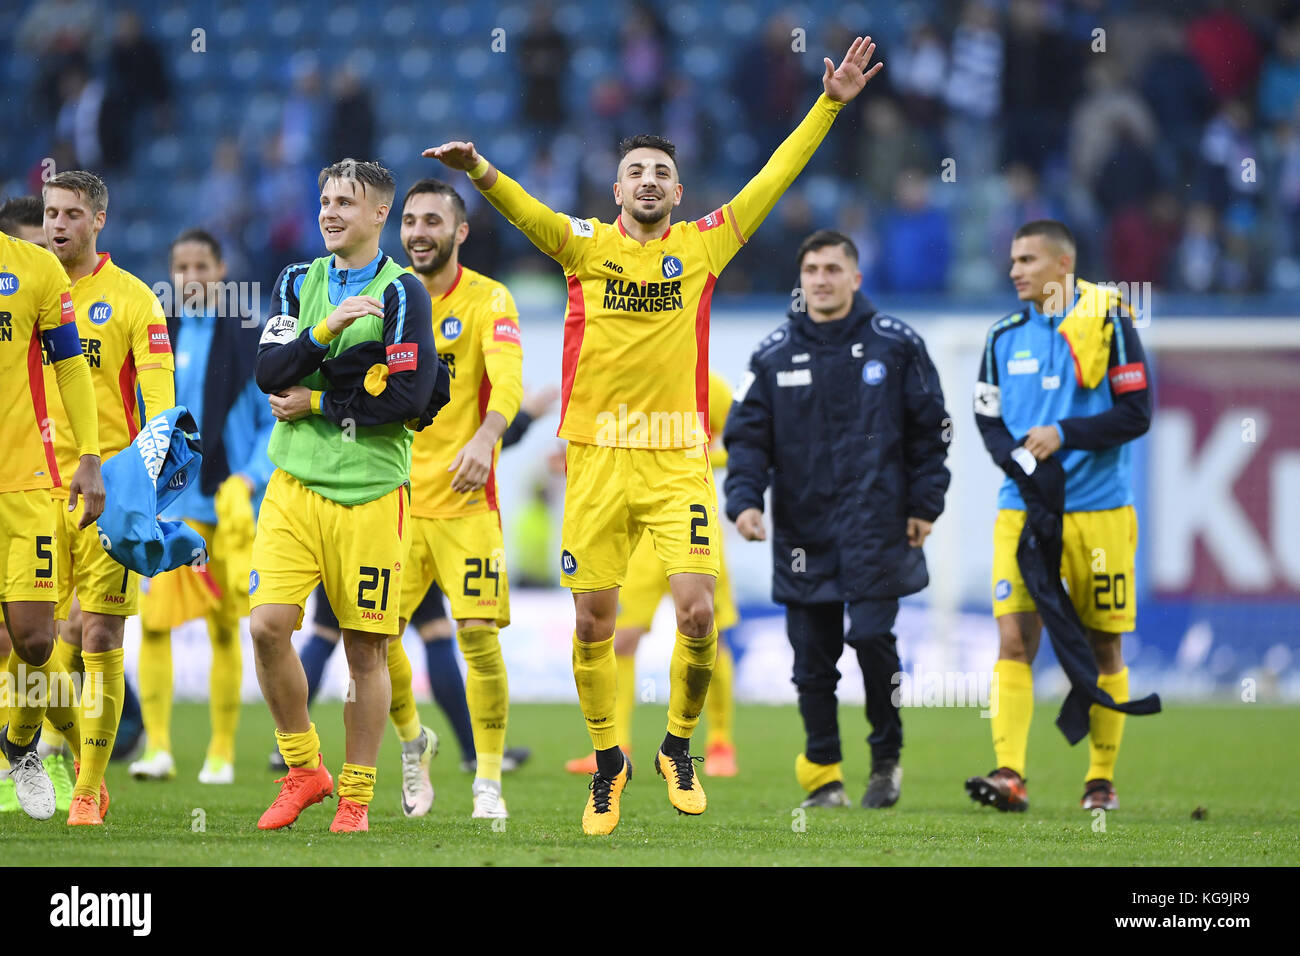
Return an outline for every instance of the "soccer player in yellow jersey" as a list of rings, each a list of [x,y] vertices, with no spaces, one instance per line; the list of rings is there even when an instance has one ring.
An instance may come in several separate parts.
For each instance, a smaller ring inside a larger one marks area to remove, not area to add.
[[[816,150],[842,106],[856,97],[882,64],[867,69],[874,47],[869,38],[856,38],[839,67],[825,59],[824,94],[764,167],[731,202],[694,222],[670,223],[683,194],[671,142],[653,135],[626,140],[612,195],[621,212],[613,225],[554,212],[496,169],[468,142],[448,142],[423,153],[467,174],[491,204],[564,269],[569,290],[563,359],[560,437],[569,439],[561,569],[575,600],[574,669],[579,698],[598,760],[583,818],[584,833],[609,834],[618,823],[622,793],[632,769],[618,745],[614,714],[617,671],[613,643],[618,597],[632,549],[647,530],[669,577],[679,627],[672,660],[667,732],[654,764],[667,783],[669,800],[681,813],[702,814],[707,801],[695,773],[688,745],[706,698],[716,654],[713,595],[718,570],[716,496],[707,455],[709,305],[718,274],[758,227]]]
[[[156,295],[142,281],[114,264],[108,253],[97,251],[97,239],[106,222],[108,189],[94,173],[73,170],[57,174],[43,186],[46,236],[70,279],[75,319],[94,383],[102,457],[108,458],[130,445],[145,421],[175,405],[172,352],[165,317]],[[75,515],[60,507],[61,525],[56,551],[60,586],[55,618],[66,621],[75,591],[83,613],[80,637],[65,630],[60,647],[68,672],[83,672],[80,754],[68,825],[98,825],[107,811],[107,791],[100,789],[117,733],[125,691],[123,640],[125,619],[138,611],[139,577],[112,559],[100,544],[96,527],[77,528]],[[63,403],[55,396],[51,402],[55,451],[61,472],[69,471],[76,458]],[[52,494],[56,501],[67,499],[67,491],[56,484]],[[145,403],[140,408],[137,388]]]
[[[522,349],[517,309],[505,285],[459,264],[459,250],[469,231],[463,200],[452,187],[433,178],[416,182],[405,195],[400,238],[411,265],[432,300],[432,328],[438,354],[451,371],[451,401],[424,430],[416,434],[412,447],[411,520],[402,589],[399,634],[433,582],[447,595],[467,670],[466,693],[477,759],[473,785],[474,817],[503,818],[508,815],[500,787],[508,708],[507,676],[499,642],[499,629],[510,624],[508,586],[496,485],[496,466],[502,435],[518,411],[522,395]],[[390,654],[405,656],[399,640],[390,642]]]
[[[6,411],[0,422],[0,584],[0,606],[13,643],[0,687],[0,707],[8,705],[7,723],[0,735],[0,747],[10,764],[15,796],[22,809],[36,819],[49,819],[55,812],[55,791],[35,749],[47,710],[56,728],[66,730],[75,754],[79,751],[76,704],[54,678],[62,670],[53,653],[55,641],[54,611],[59,592],[59,570],[54,549],[61,520],[49,492],[56,483],[69,483],[69,509],[84,503],[79,529],[89,527],[103,511],[104,499],[94,388],[77,333],[68,277],[52,253],[31,243],[0,234],[0,407]],[[70,479],[60,474],[51,438],[51,419],[42,366],[42,346],[53,362],[57,388],[65,402],[77,453],[76,468]]]
[[[635,657],[641,638],[650,630],[656,610],[669,589],[665,571],[649,538],[644,535],[629,559],[626,584],[621,588],[614,642],[620,692],[616,694],[616,723],[621,749],[630,755],[632,734],[632,718],[637,698]],[[714,597],[716,630],[720,637],[705,712],[709,724],[704,766],[705,776],[734,776],[738,773],[731,730],[734,702],[732,694],[734,666],[724,635],[739,622],[728,578],[721,533],[718,534],[718,574]],[[709,425],[710,433],[709,460],[715,471],[726,466],[727,454],[721,440],[732,397],[731,387],[719,372],[709,370]],[[595,753],[567,762],[564,768],[571,773],[596,773]]]

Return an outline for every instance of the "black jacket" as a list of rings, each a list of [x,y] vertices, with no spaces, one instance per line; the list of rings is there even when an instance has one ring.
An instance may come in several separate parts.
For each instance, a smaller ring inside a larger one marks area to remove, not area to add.
[[[772,484],[773,599],[781,604],[896,597],[920,591],[929,582],[922,550],[910,548],[905,537],[908,516],[933,521],[941,514],[950,476],[945,464],[951,427],[938,378],[921,338],[905,323],[879,313],[860,292],[847,318],[821,325],[792,310],[787,323],[760,342],[727,420],[723,439],[729,455],[725,487],[727,516],[733,520],[747,507],[763,508],[764,491]]]

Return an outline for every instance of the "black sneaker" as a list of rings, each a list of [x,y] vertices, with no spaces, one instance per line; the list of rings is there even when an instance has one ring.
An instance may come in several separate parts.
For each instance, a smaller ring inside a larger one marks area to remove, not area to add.
[[[506,747],[503,756],[501,769],[503,773],[517,770],[527,762],[531,755],[531,749],[524,747]]]
[[[903,772],[897,760],[884,760],[873,766],[866,791],[861,802],[862,808],[874,809],[887,808],[896,804],[900,797]]]
[[[287,772],[288,767],[277,746],[271,752],[268,758],[268,766],[271,771],[276,772]]]
[[[806,808],[817,807],[831,808],[851,806],[851,802],[847,795],[843,783],[839,781],[834,781],[820,787],[813,791],[809,795],[799,806]]]

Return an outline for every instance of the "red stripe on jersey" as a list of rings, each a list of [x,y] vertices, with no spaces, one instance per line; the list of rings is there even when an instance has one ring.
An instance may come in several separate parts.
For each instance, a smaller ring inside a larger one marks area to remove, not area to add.
[[[463,265],[458,264],[456,276],[451,285],[444,294],[440,297],[440,301],[445,300],[457,287],[461,279],[463,272]]]
[[[215,598],[220,599],[223,597],[223,592],[215,577],[212,575],[209,564],[199,565],[195,570],[199,575],[200,581]]]
[[[133,353],[129,352],[119,372],[118,383],[127,425],[128,441],[134,441],[140,429],[139,420],[140,413],[136,398],[136,390],[137,378]]]
[[[100,254],[100,259],[94,270],[92,271],[91,276],[95,275],[109,262],[111,257],[109,253],[105,252]]]
[[[490,509],[494,511],[498,511],[497,492],[495,478],[495,471],[496,455],[494,446],[492,461],[484,488],[487,501]],[[485,417],[492,390],[490,380],[485,370],[480,383],[478,394],[478,407],[480,424]]]
[[[617,225],[620,232],[623,236],[629,236],[623,224],[621,214],[617,219]],[[672,226],[670,224],[661,235],[658,239],[666,239],[670,234]]]
[[[403,536],[404,512],[405,503],[403,494],[401,493],[403,489],[399,487],[398,502],[398,531],[399,539]]]
[[[562,361],[562,383],[560,428],[562,428],[572,389],[585,329],[585,305],[581,282],[576,276],[568,276],[568,304],[565,321]]]
[[[702,426],[707,437],[709,432],[709,327],[711,298],[717,276],[709,273],[700,297],[696,318],[696,337],[697,355],[695,377],[698,421]]]
[[[49,420],[48,411],[44,389],[44,378],[39,325],[34,325],[27,357],[27,368],[29,379],[29,386],[35,419],[42,443],[50,476],[55,487],[61,487],[62,483],[60,474],[58,470],[53,438],[53,428],[47,429],[46,425]]]
[[[1145,368],[1142,363],[1132,363],[1110,369],[1109,377],[1113,392],[1119,394],[1147,389],[1147,382]]]
[[[1074,365],[1077,385],[1083,386],[1084,384],[1081,365],[1077,355],[1074,350],[1073,344],[1068,336],[1062,336],[1065,340],[1070,350],[1071,357]]]

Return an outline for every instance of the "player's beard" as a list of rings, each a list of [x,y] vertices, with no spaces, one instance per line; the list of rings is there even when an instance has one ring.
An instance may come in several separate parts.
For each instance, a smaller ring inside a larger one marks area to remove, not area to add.
[[[52,242],[50,248],[65,267],[77,262],[84,254],[89,245],[89,239],[79,239],[70,237],[68,242],[61,246]]]
[[[435,244],[436,254],[428,264],[422,267],[416,266],[409,249],[407,251],[408,260],[412,261],[412,269],[417,273],[423,275],[435,275],[447,264],[454,250],[454,244],[450,242],[445,245]]]
[[[639,205],[639,200],[635,200],[627,210],[634,220],[643,225],[651,225],[662,221],[667,215],[666,204],[661,202],[652,210],[644,210]]]

